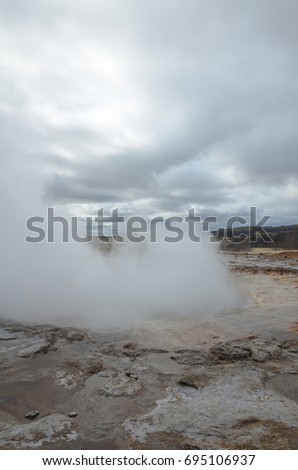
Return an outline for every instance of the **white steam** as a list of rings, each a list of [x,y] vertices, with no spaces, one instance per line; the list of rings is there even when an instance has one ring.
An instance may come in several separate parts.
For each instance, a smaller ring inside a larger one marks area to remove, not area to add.
[[[50,323],[79,326],[99,329],[109,327],[123,327],[139,321],[161,315],[184,316],[203,316],[235,307],[238,299],[227,270],[221,263],[216,248],[207,242],[195,243],[185,238],[182,242],[176,243],[119,244],[107,254],[92,248],[88,245],[71,241],[67,243],[29,243],[24,241],[27,232],[26,225],[26,218],[35,215],[45,215],[45,208],[38,201],[39,188],[35,177],[31,177],[32,184],[26,184],[25,189],[18,183],[24,175],[15,171],[13,180],[1,178],[1,212],[2,224],[0,250],[1,312],[0,317],[36,323]]]

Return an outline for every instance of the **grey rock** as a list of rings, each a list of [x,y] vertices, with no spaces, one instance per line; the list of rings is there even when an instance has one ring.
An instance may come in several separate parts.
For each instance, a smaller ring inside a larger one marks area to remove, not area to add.
[[[253,361],[262,363],[271,359],[270,353],[267,351],[258,350],[254,350],[252,355],[252,359]]]
[[[15,340],[17,337],[8,331],[2,328],[0,328],[0,341],[4,341]]]
[[[138,380],[138,375],[132,372],[127,372],[124,374],[128,377],[133,378],[133,379]]]
[[[66,340],[69,342],[79,341],[80,342],[86,339],[86,334],[82,332],[74,332],[72,333],[71,333],[67,336]]]
[[[124,421],[125,429],[130,432],[133,440],[144,442],[156,433],[165,433],[191,439],[199,445],[206,445],[206,438],[208,443],[208,449],[227,448],[252,448],[288,448],[286,433],[298,428],[298,406],[291,400],[264,388],[264,378],[267,374],[252,363],[237,363],[218,366],[204,387],[196,389],[189,386],[169,386],[161,399],[157,400],[149,412],[134,418],[129,418]]]
[[[36,354],[45,353],[47,352],[49,347],[50,347],[50,343],[48,342],[40,342],[28,347],[21,350],[16,354],[19,358],[20,357],[24,358],[32,356]]]
[[[181,385],[187,387],[191,387],[197,389],[198,389],[198,385],[197,387],[195,380],[192,378],[186,377],[178,380],[178,385]]]
[[[25,448],[38,448],[45,444],[59,442],[63,440],[64,442],[73,440],[77,438],[77,434],[72,428],[71,420],[63,415],[53,414],[32,423],[7,425],[0,431],[0,446],[20,449]]]
[[[73,389],[77,387],[82,387],[88,377],[98,374],[104,367],[102,362],[96,357],[88,357],[86,358],[74,358],[71,360],[65,360],[59,363],[58,364],[54,372],[55,376],[58,380],[60,385],[68,389]]]
[[[32,420],[39,416],[39,411],[31,411],[27,413],[26,412],[25,418],[28,419]]]
[[[182,365],[191,366],[200,366],[211,365],[211,364],[216,362],[216,361],[213,355],[213,358],[209,353],[209,355],[203,352],[196,350],[187,349],[183,350],[179,350],[175,351],[175,356],[170,356],[170,359],[175,360],[178,364]]]
[[[252,351],[250,347],[246,345],[226,343],[221,343],[210,348],[210,353],[222,360],[233,360],[231,361],[247,359],[252,356]]]
[[[140,382],[130,377],[124,376],[118,376],[106,384],[102,390],[103,393],[107,396],[112,396],[116,397],[121,396],[132,396],[138,393],[142,388]]]
[[[273,359],[278,359],[282,357],[283,353],[281,349],[281,348],[276,345],[269,344],[260,342],[254,342],[252,346],[252,360],[256,362],[262,362],[260,363]]]

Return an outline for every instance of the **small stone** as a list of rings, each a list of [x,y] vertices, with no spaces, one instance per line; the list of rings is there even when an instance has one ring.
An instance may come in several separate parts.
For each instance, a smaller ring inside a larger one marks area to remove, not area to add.
[[[32,420],[39,416],[39,411],[31,411],[27,413],[26,412],[25,418],[31,420]]]
[[[193,388],[198,389],[198,388],[194,381],[190,379],[186,378],[181,378],[180,380],[179,378],[178,384],[186,387],[190,387]]]
[[[127,372],[124,374],[128,377],[132,378],[136,380],[138,380],[138,376],[135,374],[131,372]]]
[[[68,415],[69,418],[74,418],[78,416],[78,412],[72,411],[74,412],[70,412]]]

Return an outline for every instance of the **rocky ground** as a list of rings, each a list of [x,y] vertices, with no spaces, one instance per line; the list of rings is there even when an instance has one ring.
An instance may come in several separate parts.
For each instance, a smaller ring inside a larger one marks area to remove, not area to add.
[[[298,268],[297,257],[284,254],[275,257],[267,253],[226,253],[223,257],[230,265],[235,280],[243,296],[243,308],[204,318],[155,319],[126,331],[94,332],[42,325],[36,326],[19,324],[3,320],[0,326],[0,449],[39,448],[56,449],[298,449]]]

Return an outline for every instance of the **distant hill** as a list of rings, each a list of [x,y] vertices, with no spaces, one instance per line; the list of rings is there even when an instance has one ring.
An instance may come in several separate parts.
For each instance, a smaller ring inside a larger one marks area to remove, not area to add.
[[[227,229],[220,229],[213,233],[215,239],[221,240],[221,249],[225,250],[242,251],[248,251],[252,248],[269,248],[291,250],[298,250],[298,224],[295,225],[271,227],[270,226],[263,228],[269,236],[265,236],[259,227],[238,227],[233,230]]]

